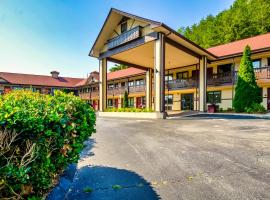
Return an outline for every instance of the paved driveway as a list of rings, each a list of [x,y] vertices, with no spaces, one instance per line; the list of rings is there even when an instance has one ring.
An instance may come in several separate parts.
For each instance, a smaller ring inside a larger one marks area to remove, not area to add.
[[[98,118],[97,123],[97,132],[89,142],[78,165],[78,171],[67,195],[67,199],[135,199],[237,199],[270,199],[270,121],[257,119],[209,119],[191,118],[172,120],[143,120]]]

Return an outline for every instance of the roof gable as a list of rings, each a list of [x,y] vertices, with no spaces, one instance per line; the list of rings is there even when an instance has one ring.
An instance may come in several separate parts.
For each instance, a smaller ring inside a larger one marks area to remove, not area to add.
[[[98,36],[95,41],[90,51],[89,56],[98,57],[100,51],[109,39],[120,34],[120,32],[115,30],[121,22],[122,21],[127,19],[131,19],[142,22],[143,23],[154,25],[161,25],[162,23],[148,19],[140,17],[139,16],[128,13],[112,8],[109,13],[100,31]]]

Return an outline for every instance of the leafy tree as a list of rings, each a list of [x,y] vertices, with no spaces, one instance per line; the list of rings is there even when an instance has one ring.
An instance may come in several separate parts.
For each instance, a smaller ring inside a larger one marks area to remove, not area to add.
[[[121,65],[117,65],[116,63],[116,65],[110,68],[109,71],[112,72],[117,71],[128,68],[128,66],[120,64]]]
[[[205,48],[208,48],[212,46],[223,44],[237,40],[246,38],[270,32],[270,0],[235,0],[232,6],[228,9],[221,12],[215,16],[209,15],[201,20],[198,24],[193,24],[192,26],[182,27],[177,31],[194,42]]]
[[[123,104],[124,108],[128,108],[128,92],[126,91],[125,90],[123,102],[124,106]]]
[[[257,84],[256,81],[255,74],[253,69],[253,65],[251,59],[251,50],[249,46],[246,46],[241,60],[238,76],[238,79],[235,92],[235,96],[233,100],[233,106],[236,112],[243,112],[247,109],[251,107],[254,103],[261,103],[262,99],[260,89]]]

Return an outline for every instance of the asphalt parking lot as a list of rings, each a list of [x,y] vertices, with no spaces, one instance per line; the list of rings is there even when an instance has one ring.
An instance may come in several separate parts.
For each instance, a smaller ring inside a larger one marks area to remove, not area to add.
[[[97,132],[88,142],[88,146],[84,151],[81,159],[77,166],[75,177],[66,195],[66,199],[166,199],[270,199],[270,121],[261,119],[233,119],[188,117],[182,119],[160,120],[116,119],[106,118],[98,118],[97,123]]]

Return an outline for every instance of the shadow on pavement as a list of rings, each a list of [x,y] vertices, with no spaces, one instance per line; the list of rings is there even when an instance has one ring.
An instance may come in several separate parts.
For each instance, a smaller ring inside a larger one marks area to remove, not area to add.
[[[120,199],[137,200],[144,199],[151,200],[155,200],[160,199],[159,197],[152,187],[150,183],[146,181],[143,177],[139,175],[134,172],[123,169],[111,168],[113,167],[95,166],[91,167],[87,166],[79,169],[69,191],[66,196],[66,199],[73,200],[79,199],[82,200],[88,199],[99,200],[122,200]]]
[[[269,119],[268,117],[260,117],[253,115],[245,115],[229,114],[197,114],[193,115],[185,116],[181,119],[190,119],[194,118],[199,119],[266,119],[270,120]]]

